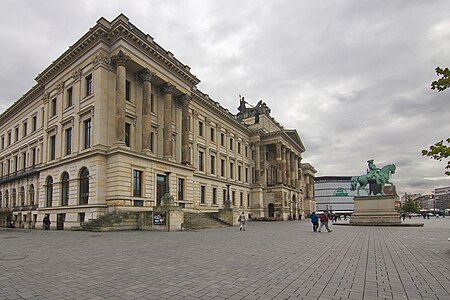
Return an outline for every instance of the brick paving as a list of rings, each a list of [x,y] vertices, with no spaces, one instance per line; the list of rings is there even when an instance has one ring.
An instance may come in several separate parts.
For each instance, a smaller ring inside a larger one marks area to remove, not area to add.
[[[0,299],[226,299],[450,299],[450,224],[450,217],[443,219],[407,219],[406,222],[424,222],[425,227],[365,227],[331,226],[332,233],[312,233],[309,220],[278,222],[250,222],[247,231],[241,233],[237,227],[172,233],[139,231],[93,233],[85,232],[6,229],[0,230]]]

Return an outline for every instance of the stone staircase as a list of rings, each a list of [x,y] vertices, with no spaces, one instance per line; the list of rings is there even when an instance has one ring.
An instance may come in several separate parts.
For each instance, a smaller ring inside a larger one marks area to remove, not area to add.
[[[218,219],[218,212],[184,212],[184,228],[187,230],[200,229],[204,228],[225,227],[230,226],[230,225]]]
[[[96,219],[89,220],[89,221],[84,223],[79,227],[72,227],[72,230],[91,231],[108,231],[131,230],[138,230],[138,214],[135,212],[123,212],[121,213],[109,214],[100,216]]]

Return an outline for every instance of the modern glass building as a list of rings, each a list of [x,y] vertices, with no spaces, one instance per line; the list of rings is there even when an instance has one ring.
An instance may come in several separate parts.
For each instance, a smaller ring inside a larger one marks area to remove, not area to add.
[[[338,213],[351,213],[354,209],[354,204],[353,197],[356,196],[356,191],[350,191],[351,176],[323,176],[321,177],[315,177],[315,181],[314,185],[315,189],[315,195],[317,211],[332,211]]]

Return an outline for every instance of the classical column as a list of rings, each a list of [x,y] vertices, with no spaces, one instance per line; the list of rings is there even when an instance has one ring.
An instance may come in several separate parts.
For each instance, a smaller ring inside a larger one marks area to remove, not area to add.
[[[261,145],[260,148],[261,161],[260,166],[260,182],[264,185],[265,185],[267,181],[266,176],[266,145]]]
[[[160,89],[164,96],[164,120],[163,137],[164,141],[163,146],[163,157],[167,159],[172,157],[172,147],[173,143],[172,132],[172,94],[175,89],[175,86],[169,83],[166,83],[162,85],[161,84]]]
[[[191,97],[187,95],[182,95],[180,99],[182,103],[182,158],[181,163],[185,165],[187,165],[191,164],[190,160],[189,149],[189,125],[190,127],[189,120],[189,105],[191,98]]]
[[[295,181],[296,183],[295,176],[295,165],[294,156],[295,156],[294,152],[291,152],[290,159],[290,171],[291,177],[290,186],[293,188],[295,188]]]
[[[290,159],[291,153],[290,149],[287,149],[286,152],[286,180],[285,182],[287,186],[291,186],[291,161]]]
[[[151,80],[156,74],[151,72],[147,69],[145,69],[137,74],[138,78],[143,82],[143,91],[142,114],[142,152],[146,152],[150,151],[150,146],[151,140],[150,142],[151,128],[151,105],[150,101],[151,95]]]
[[[287,180],[286,171],[286,147],[284,146],[282,146],[282,183],[285,184],[286,184]]]
[[[115,127],[115,145],[125,145],[125,122],[126,116],[125,116],[126,78],[126,64],[131,58],[120,51],[116,56],[112,57],[116,64],[116,104]]]
[[[282,145],[279,141],[276,145],[276,153],[277,171],[277,184],[283,183],[282,182],[282,152],[281,147],[282,149]]]
[[[260,141],[257,141],[255,144],[255,176],[256,174],[255,182],[256,184],[260,184],[261,182],[261,170],[261,164],[260,145]]]
[[[298,169],[298,156],[296,155],[294,155],[293,172],[294,176],[294,180],[293,187],[295,188],[299,188],[299,184]]]

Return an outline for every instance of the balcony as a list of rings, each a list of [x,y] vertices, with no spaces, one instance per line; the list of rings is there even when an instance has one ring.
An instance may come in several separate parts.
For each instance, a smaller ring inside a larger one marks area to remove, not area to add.
[[[14,206],[12,209],[12,211],[18,212],[19,211],[30,211],[37,210],[38,206],[39,205],[33,204],[35,205],[28,205]]]
[[[23,178],[29,177],[35,175],[39,173],[39,165],[35,165],[30,167],[13,172],[0,177],[0,184],[6,183]]]

